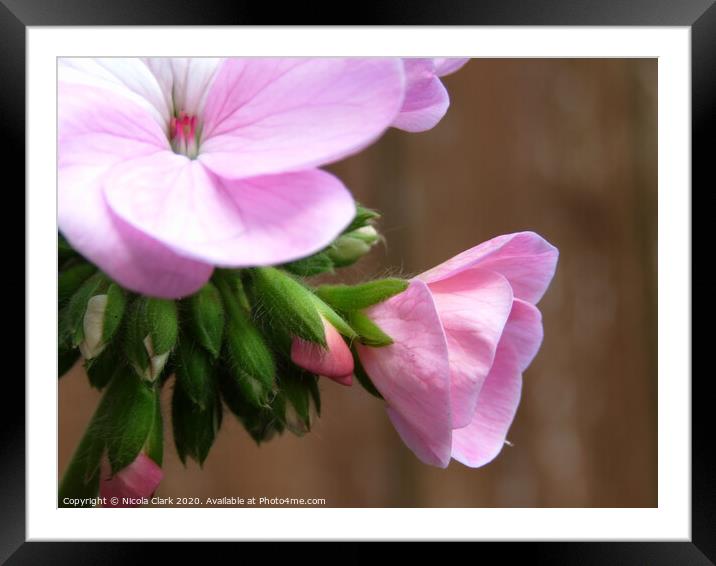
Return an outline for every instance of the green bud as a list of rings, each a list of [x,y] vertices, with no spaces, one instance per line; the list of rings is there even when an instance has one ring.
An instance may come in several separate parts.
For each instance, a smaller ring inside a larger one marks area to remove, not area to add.
[[[193,459],[202,466],[214,442],[222,421],[222,407],[214,386],[213,380],[211,380],[211,388],[205,393],[206,403],[203,407],[196,404],[185,390],[181,381],[177,381],[174,390],[172,400],[172,420],[175,443],[180,460],[186,465],[187,456]]]
[[[273,392],[275,365],[273,357],[261,334],[249,318],[249,313],[240,305],[243,298],[236,288],[237,280],[226,276],[216,276],[216,283],[226,308],[227,315],[224,345],[224,354],[228,363],[228,371],[249,403],[258,407],[267,405]]]
[[[380,218],[380,214],[376,211],[362,206],[362,205],[356,203],[356,213],[351,223],[344,231],[344,234],[366,226],[372,225],[374,221]]]
[[[149,386],[130,371],[114,378],[103,399],[106,404],[103,410],[103,418],[98,424],[101,428],[101,436],[105,441],[112,474],[131,464],[145,445],[154,426],[158,404],[156,398],[158,394],[155,388]]]
[[[126,302],[123,290],[114,283],[110,283],[105,293],[93,295],[88,301],[83,319],[83,338],[79,348],[84,358],[88,360],[95,358],[101,353],[117,331],[123,316]]]
[[[322,321],[311,291],[302,285],[286,272],[273,268],[267,267],[251,269],[251,273],[254,286],[254,293],[260,309],[269,319],[270,326],[279,328],[291,336],[295,336],[325,346],[326,342]]]
[[[336,267],[345,267],[354,263],[363,256],[368,253],[371,249],[381,238],[373,226],[367,225],[341,235],[328,249],[327,254]]]
[[[318,297],[336,310],[344,312],[364,309],[384,301],[395,295],[405,291],[409,284],[406,280],[394,278],[385,278],[353,286],[345,285],[324,285],[317,288],[315,292]]]
[[[96,273],[85,281],[72,296],[65,308],[62,309],[62,318],[59,323],[60,325],[60,342],[77,348],[84,338],[84,330],[83,323],[89,300],[96,294],[101,294],[108,285],[108,280],[100,273]]]
[[[220,386],[222,397],[226,405],[239,420],[247,431],[257,444],[268,441],[277,434],[281,434],[284,430],[285,412],[285,399],[281,394],[275,395],[268,405],[260,407],[253,406],[247,402],[237,383],[230,374],[223,372],[220,377]]]
[[[301,437],[312,428],[311,400],[315,401],[317,392],[316,377],[294,366],[283,371],[279,386],[281,393],[286,398],[286,408],[284,417],[285,427],[294,434]],[[320,411],[320,398],[315,408]]]
[[[313,255],[281,266],[285,270],[295,275],[302,277],[307,277],[333,272],[333,262],[327,252],[320,252]]]
[[[60,307],[66,304],[72,296],[89,277],[95,273],[96,269],[94,266],[88,263],[81,263],[75,265],[60,273],[58,277],[58,303]]]
[[[126,342],[127,356],[137,372],[145,379],[153,382],[159,377],[176,342],[178,331],[178,318],[176,305],[174,301],[141,296],[136,299],[132,305],[127,323]]]
[[[318,312],[341,334],[352,340],[358,336],[356,332],[345,320],[328,305],[315,295],[311,293],[311,297]]]
[[[104,350],[101,354],[94,358],[85,362],[85,368],[91,386],[97,389],[101,390],[114,379],[117,375],[127,371],[119,352],[119,348],[115,345],[111,345],[110,347]]]
[[[190,340],[181,339],[178,345],[176,359],[176,377],[183,390],[191,401],[203,410],[208,407],[214,396],[214,384],[212,376],[212,363],[208,354]]]
[[[187,299],[189,327],[197,341],[215,358],[219,357],[223,337],[225,316],[224,309],[218,289],[211,283],[207,283],[201,290]]]

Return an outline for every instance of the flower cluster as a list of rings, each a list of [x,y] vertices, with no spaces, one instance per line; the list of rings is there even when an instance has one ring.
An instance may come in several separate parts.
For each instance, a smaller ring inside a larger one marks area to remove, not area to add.
[[[59,375],[63,374],[82,356],[90,383],[105,393],[60,485],[60,500],[101,496],[121,502],[149,498],[162,480],[163,422],[159,391],[173,377],[171,424],[178,456],[204,463],[228,409],[258,444],[286,431],[306,434],[321,411],[320,377],[351,387],[354,381],[385,402],[388,416],[406,445],[425,463],[445,468],[453,458],[472,468],[486,464],[500,452],[519,403],[522,375],[540,348],[543,322],[536,306],[554,275],[558,250],[532,231],[509,234],[483,243],[412,279],[378,279],[357,285],[311,284],[310,276],[330,274],[361,259],[382,238],[377,229],[378,212],[357,204],[339,179],[318,168],[367,147],[390,126],[414,133],[435,127],[448,109],[449,99],[440,77],[460,69],[465,59],[227,59],[61,59],[59,66]]]

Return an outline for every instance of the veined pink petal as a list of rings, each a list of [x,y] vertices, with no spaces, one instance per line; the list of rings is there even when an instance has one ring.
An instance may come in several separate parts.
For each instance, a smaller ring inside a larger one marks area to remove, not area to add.
[[[422,281],[414,279],[404,292],[367,310],[366,314],[395,341],[392,345],[379,348],[357,346],[363,367],[388,404],[390,416],[403,440],[419,458],[427,463],[444,467],[449,463],[451,444],[450,374],[446,339],[429,288]]]
[[[58,58],[58,84],[63,85],[89,86],[112,92],[113,96],[120,96],[130,100],[133,104],[142,107],[147,113],[162,129],[166,130],[172,109],[171,90],[164,90],[155,76],[141,59],[135,58]],[[58,105],[61,114],[65,113],[65,100]],[[90,105],[84,105],[85,110],[92,111]]]
[[[218,265],[235,267],[277,264],[307,256],[327,246],[350,221],[355,213],[355,205],[350,194],[336,177],[323,171],[314,170],[230,181],[215,176],[198,161],[171,153],[162,153],[124,163],[116,167],[105,184],[105,194],[111,209],[130,225],[162,242],[181,255]]]
[[[494,364],[483,386],[472,421],[468,426],[453,431],[452,457],[470,467],[479,467],[494,459],[502,449],[519,404],[522,384],[522,374],[537,353],[542,340],[542,329],[541,316],[538,309],[525,301],[515,299],[495,357]]]
[[[161,482],[163,475],[162,469],[150,458],[142,452],[130,465],[111,476],[107,468],[103,469],[100,485],[100,496],[109,499],[107,507],[131,507],[136,505],[124,503],[122,498],[130,498],[134,499],[151,497]],[[120,502],[114,505],[110,502],[115,496]]]
[[[507,278],[513,288],[514,296],[534,304],[540,300],[547,288],[555,272],[559,251],[535,232],[520,232],[497,237],[461,253],[449,260],[419,275],[420,279],[429,283],[438,281],[471,267],[479,267],[497,272]]]
[[[521,373],[526,370],[538,352],[543,340],[543,329],[541,313],[537,307],[523,300],[515,299],[513,303],[507,324],[503,333],[502,341],[511,345],[517,359],[518,368]]]
[[[464,66],[471,58],[434,58],[433,60],[435,67],[435,71],[437,75],[442,77],[455,72]]]
[[[352,354],[342,337],[332,325],[322,318],[327,346],[326,348],[314,343],[298,338],[294,338],[291,347],[291,359],[297,365],[313,373],[330,378],[344,385],[352,385],[352,374],[354,367]]]
[[[509,348],[501,346],[498,350],[493,367],[483,386],[472,422],[467,426],[453,431],[452,457],[470,467],[479,467],[488,463],[498,455],[504,445],[507,432],[514,418],[520,399],[522,383],[522,376],[519,370],[515,353]]]
[[[208,94],[204,108],[204,120],[199,160],[217,174],[227,178],[238,178],[310,168],[332,162],[358,151],[376,139],[391,123],[402,105],[404,81],[402,63],[394,58],[347,59],[329,58],[243,58],[227,60],[219,69]]]
[[[145,108],[125,96],[108,89],[62,82],[59,86],[59,114],[58,221],[60,230],[77,250],[122,285],[134,291],[150,295],[172,298],[194,293],[210,277],[213,266],[181,257],[151,237],[133,228],[110,213],[101,190],[108,172],[118,163],[140,157],[160,153],[172,155],[168,150],[168,143],[161,130]]]
[[[400,112],[393,122],[392,126],[411,132],[420,132],[428,130],[435,126],[444,116],[449,106],[449,95],[436,73],[435,65],[432,59],[403,59],[406,76],[406,94]]]
[[[478,268],[462,270],[453,276],[428,284],[446,335],[450,362],[452,424],[453,428],[460,428],[469,424],[472,419],[480,390],[492,367],[496,350],[512,307],[513,299],[512,290],[507,280],[499,274]]]
[[[174,109],[175,113],[182,111],[191,115],[201,115],[203,111],[203,106],[211,84],[217,71],[225,60],[221,58],[197,57],[190,58],[182,57],[165,58],[161,57],[148,57],[142,59],[144,63],[154,75],[168,99],[169,107]]]

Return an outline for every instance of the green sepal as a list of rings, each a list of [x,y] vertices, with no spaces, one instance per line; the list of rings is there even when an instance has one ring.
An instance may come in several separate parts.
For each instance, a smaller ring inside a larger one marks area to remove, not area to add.
[[[148,457],[152,459],[157,465],[161,467],[163,462],[164,447],[163,428],[164,428],[161,410],[161,405],[160,394],[155,394],[155,408],[154,417],[150,431],[145,444],[144,449]]]
[[[58,304],[61,308],[69,301],[73,294],[77,292],[81,285],[91,276],[95,273],[96,269],[93,265],[84,262],[74,265],[59,273],[58,280]]]
[[[135,367],[140,374],[144,375],[150,367],[150,357],[145,340],[149,337],[151,349],[151,355],[155,357],[168,353],[174,346],[177,339],[179,324],[176,302],[169,300],[140,296],[135,299],[128,309],[125,341],[126,356]],[[160,375],[153,375],[155,380]]]
[[[350,339],[355,339],[358,335],[356,331],[337,313],[327,304],[318,297],[312,294],[311,298],[318,312],[342,335]]]
[[[351,311],[347,314],[349,323],[359,336],[359,340],[364,344],[375,347],[381,347],[391,345],[393,342],[392,338],[385,333],[366,315],[358,311]]]
[[[408,281],[396,278],[386,278],[352,286],[340,284],[336,285],[325,285],[318,287],[315,291],[316,295],[336,310],[345,312],[364,309],[384,301],[404,291],[409,285]]]
[[[379,399],[384,399],[375,386],[363,367],[355,349],[351,349],[354,361],[354,374],[361,385],[367,392]]]
[[[258,445],[271,439],[277,434],[281,434],[284,430],[285,410],[285,398],[279,394],[273,397],[269,405],[261,407],[252,406],[246,401],[243,394],[235,380],[229,374],[224,372],[220,377],[220,388],[222,397],[227,407],[238,419],[252,438]]]
[[[225,277],[216,277],[216,283],[226,308],[227,319],[223,349],[227,364],[227,369],[249,403],[258,407],[267,405],[272,394],[275,376],[275,364],[273,356],[262,335],[249,318],[249,313],[240,305],[241,297],[237,294],[235,286],[236,281]]]
[[[77,253],[71,246],[64,236],[58,232],[58,262],[60,266],[68,260],[79,256]]]
[[[152,346],[155,354],[161,354],[171,351],[175,345],[177,339],[179,326],[177,308],[175,301],[171,300],[154,298],[146,298],[144,302],[145,313],[145,319],[148,329],[148,333],[152,341]]]
[[[175,444],[180,460],[186,466],[186,458],[191,457],[202,467],[214,442],[222,421],[222,407],[215,388],[211,390],[207,404],[203,408],[193,402],[184,389],[182,384],[178,380],[175,384],[172,400],[172,420]]]
[[[310,409],[311,391],[311,381],[315,381],[315,377],[293,365],[291,368],[286,368],[282,371],[279,386],[281,393],[286,399],[287,403],[284,421],[288,429],[297,436],[302,436],[311,429],[311,413]]]
[[[333,273],[334,263],[326,252],[322,251],[306,258],[301,259],[282,265],[281,267],[294,275],[302,277],[308,277],[326,273]]]
[[[199,406],[203,410],[207,408],[215,395],[214,391],[215,387],[212,377],[212,362],[209,354],[189,339],[180,339],[176,352],[175,372],[177,380],[185,393],[193,403]]]
[[[125,291],[113,282],[107,287],[107,302],[104,315],[102,334],[102,341],[107,344],[112,338],[120,326],[125,311],[126,303]]]
[[[189,328],[198,342],[216,359],[220,354],[225,322],[225,310],[218,290],[210,281],[195,294],[186,299]]]
[[[119,348],[114,345],[110,345],[101,352],[98,357],[85,361],[85,369],[91,386],[99,390],[101,390],[109,384],[114,377],[124,372],[128,371],[121,358]]]
[[[74,365],[80,357],[79,349],[73,348],[58,347],[58,378],[60,378],[68,372]]]
[[[84,317],[89,299],[96,294],[109,283],[104,275],[100,273],[95,273],[86,280],[71,297],[67,305],[63,310],[64,319],[60,324],[60,342],[67,340],[71,346],[76,347],[84,340],[84,329],[83,327]]]
[[[275,268],[266,267],[252,269],[251,274],[255,295],[263,315],[268,317],[272,326],[280,327],[289,334],[326,347],[326,341],[323,324],[312,296],[312,292],[287,273]]]

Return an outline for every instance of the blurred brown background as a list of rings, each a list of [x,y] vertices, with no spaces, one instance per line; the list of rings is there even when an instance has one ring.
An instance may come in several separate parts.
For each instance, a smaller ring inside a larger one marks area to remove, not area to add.
[[[444,80],[452,103],[445,119],[429,133],[413,134],[392,130],[369,149],[330,168],[342,178],[360,202],[383,212],[382,231],[389,241],[344,276],[353,281],[396,270],[413,275],[495,235],[528,229],[537,231],[561,250],[556,277],[541,304],[546,334],[542,350],[525,374],[522,402],[508,437],[513,444],[484,468],[471,469],[453,461],[447,471],[422,465],[401,442],[379,402],[357,385],[349,389],[322,379],[323,416],[304,439],[287,434],[258,448],[229,412],[202,472],[192,461],[185,470],[178,460],[171,437],[169,403],[165,403],[165,478],[156,495],[192,497],[321,497],[332,507],[564,507],[657,507],[656,347],[657,169],[657,61],[653,59],[495,59],[475,60]],[[59,469],[63,471],[99,399],[78,366],[59,382]]]

